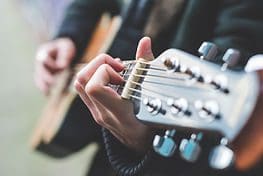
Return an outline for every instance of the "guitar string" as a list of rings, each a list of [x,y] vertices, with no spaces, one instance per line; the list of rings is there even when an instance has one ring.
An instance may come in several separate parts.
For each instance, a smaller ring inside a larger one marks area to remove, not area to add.
[[[139,86],[142,89],[146,90],[147,92],[154,93],[160,96],[165,96],[163,97],[171,98],[171,96],[172,95],[168,95],[162,92],[157,92],[159,91],[152,90],[143,86],[143,85],[139,83],[134,81],[130,81],[131,83],[137,85],[135,86]],[[128,89],[133,91],[134,92],[141,93],[141,95],[144,95],[150,97],[154,97],[150,95],[142,92],[141,90],[135,88],[127,87]],[[125,87],[120,85],[114,85],[117,86],[117,89],[122,89]],[[177,99],[175,98],[179,98],[174,96],[172,98]],[[126,82],[127,84],[127,80],[123,80]],[[112,85],[111,86],[112,88]]]
[[[148,66],[154,66],[153,69],[158,69],[162,71],[166,71],[167,70],[161,67],[159,66],[161,65],[154,64],[139,60],[132,60],[130,61],[123,61],[124,65],[133,64],[139,63],[144,64]],[[79,68],[83,67],[82,68],[86,65],[88,64],[86,63],[79,63],[81,64],[76,64],[76,66],[72,68]]]
[[[176,83],[177,85],[167,83],[163,82],[159,82],[153,81],[144,80],[144,82],[151,84],[156,84],[161,85],[162,83],[162,85],[174,87],[175,86],[185,88],[191,88],[191,89],[194,87],[185,86],[182,82],[178,82]],[[148,75],[138,74],[133,74],[134,76],[144,78],[149,76],[162,78],[165,79],[172,79],[176,81],[191,81],[189,80],[180,78],[168,77],[168,78],[162,75],[154,75],[146,74]],[[130,66],[126,69],[125,69],[123,73],[121,73],[119,74],[123,77],[125,76],[129,76],[132,74],[127,74],[128,71],[131,71]],[[198,85],[197,86],[196,83],[194,88],[199,89],[200,89],[200,90],[205,88],[208,89],[208,87],[200,87],[200,84]],[[181,83],[180,85],[178,84]]]
[[[176,77],[169,75],[164,75],[148,74],[137,74],[134,76],[141,77],[148,77],[146,76],[155,77],[169,79],[171,79],[180,81],[184,81],[187,79],[177,78]],[[150,70],[154,71],[156,70],[160,71],[164,71],[166,72],[168,71],[164,69],[160,70],[159,68],[148,67],[150,68],[136,68],[137,70],[146,71],[152,71]],[[130,67],[128,68],[123,69],[126,70],[131,71],[133,68],[130,69]],[[79,70],[77,69],[72,72],[75,73]],[[181,74],[185,75],[184,73]],[[130,63],[129,66],[131,65]],[[128,74],[127,76],[129,76]]]
[[[152,97],[150,98],[154,99],[157,98],[151,95],[145,94],[147,93],[141,93],[143,92],[137,89],[132,88],[128,88],[128,89],[133,91],[136,92],[140,93],[142,95],[147,96],[147,98]],[[128,94],[128,96],[132,98],[137,100],[142,101],[142,97],[134,95],[135,94]],[[166,99],[167,98],[179,99],[177,97],[173,97],[169,96],[166,95]],[[166,102],[164,99],[159,97],[159,100],[163,102]],[[190,102],[188,102],[190,106],[191,105],[194,106],[194,104]],[[125,88],[121,86],[120,88]]]
[[[174,87],[190,88],[192,89],[193,88],[203,90],[201,89],[205,90],[210,89],[207,85],[203,84],[200,84],[200,82],[193,80],[181,78],[170,77],[166,77],[162,75],[157,75],[145,74],[147,75],[139,74],[133,74],[133,76],[142,78],[153,77],[157,77],[163,79],[170,79],[176,81],[176,85],[172,83],[169,84],[169,83],[162,81],[163,82],[157,81],[159,82],[155,81],[144,80],[143,82],[151,84],[155,84]],[[191,85],[191,87],[184,85],[187,84],[182,82],[184,81],[189,81],[189,82]],[[131,74],[125,74],[125,76],[131,76]],[[123,74],[120,75],[123,76]],[[191,82],[192,80],[192,84]],[[194,87],[193,85],[194,83]]]
[[[155,70],[164,71],[166,72],[167,70],[163,68],[158,65],[153,64],[145,62],[139,61],[131,61],[130,63],[124,64],[125,66],[128,65],[139,63],[144,64],[148,66],[150,66],[148,70]],[[77,64],[74,68],[73,66],[72,72],[74,73],[78,72],[81,68],[84,68],[86,64]]]
[[[166,79],[170,79],[178,81],[188,81],[187,79],[179,78],[168,76],[161,75],[149,74],[133,74],[134,76],[144,78],[148,76],[152,77],[156,77]],[[151,65],[146,62],[139,61],[137,62],[133,61],[127,64],[126,65],[125,69],[119,74],[123,77],[124,76],[129,76],[132,74],[128,74],[126,73],[130,71],[134,68],[132,67],[131,69],[131,65],[133,65],[139,62],[139,63]],[[151,84],[162,84],[168,86],[176,86],[172,84],[170,84],[157,82],[151,81],[145,81],[143,82],[147,82]],[[154,69],[150,67],[151,68],[136,68],[136,69],[144,71],[148,71]],[[182,85],[181,86],[186,88],[190,86],[186,86]],[[159,69],[161,68],[156,68],[160,71],[162,71],[165,69],[161,70]],[[203,89],[203,86],[202,88],[198,87],[195,88]],[[197,86],[199,85],[194,85]],[[167,71],[166,69],[165,71]],[[178,84],[177,86],[179,86]]]
[[[167,70],[162,68],[157,65],[155,65],[157,67],[153,67],[151,66],[155,66],[153,64],[142,61],[129,61],[124,65],[126,65],[124,71],[125,69],[125,73],[123,75],[127,76],[131,76],[127,74],[127,72],[132,70],[133,68],[133,66],[130,70],[131,65],[133,65],[137,63],[146,64],[144,65],[149,65],[150,67],[148,68],[135,68],[142,71],[151,71],[149,70],[156,71],[160,71],[165,72],[163,71],[167,72]],[[186,79],[178,78],[175,77],[170,75],[166,76],[168,75],[163,76],[165,75],[145,74],[147,75],[139,74],[141,75],[137,74],[135,75],[134,73],[134,76],[141,77],[145,77],[149,76],[152,77],[156,77],[166,79],[170,79],[180,81],[186,81]],[[150,82],[148,83],[156,84],[156,82]],[[74,71],[75,74],[76,70],[79,70],[79,68],[78,68]],[[82,66],[86,64],[78,64]],[[168,84],[165,85],[174,86],[170,84]],[[183,73],[179,74],[182,75],[182,74]],[[127,67],[128,65],[128,69]]]
[[[151,95],[145,94],[147,93],[142,93],[142,91],[137,89],[131,88],[127,88],[130,90],[134,92],[137,92],[141,94],[142,95],[147,96],[147,98],[152,97],[150,98],[154,99],[157,98]],[[128,96],[132,98],[137,100],[142,101],[142,97],[134,95],[135,94],[128,94]],[[173,97],[166,95],[163,94],[163,96],[165,96],[166,98],[170,98],[177,99],[181,97]],[[162,102],[164,102],[166,101],[162,98],[158,97]],[[194,106],[194,103],[188,102],[190,106],[191,105]],[[125,86],[120,86],[117,88],[119,88],[123,89],[124,87]],[[162,93],[158,93],[156,92],[154,93],[160,94]],[[151,92],[149,89],[147,90]],[[141,87],[144,89],[146,88]]]
[[[134,81],[130,81],[131,83],[137,85],[135,86],[139,86],[142,89],[146,90],[147,92],[154,93],[160,96],[163,96],[169,98],[173,98],[175,99],[179,97],[172,97],[169,95],[165,94],[161,92],[156,91],[146,88],[140,83]],[[127,76],[130,76],[130,74],[127,74],[127,73],[132,70],[131,65],[133,65],[133,63],[130,64],[128,64],[121,74],[123,76],[124,80],[124,82],[128,83],[126,82],[128,81],[124,79],[129,79],[128,78]],[[132,93],[136,92],[141,94],[142,95],[153,98],[157,98],[150,95],[148,94],[144,92],[144,94],[141,90],[134,88],[132,88],[128,87],[129,91],[130,89]],[[109,86],[118,91],[118,89],[123,89],[124,87],[125,86],[117,85],[111,85]],[[132,94],[128,94],[130,97],[141,101],[143,99],[140,97]],[[138,74],[134,76],[144,76],[145,78],[145,75],[138,75]],[[162,101],[166,101],[164,100],[160,98],[161,100]],[[159,84],[161,83],[157,83],[155,84]],[[173,86],[175,85],[170,85]]]
[[[169,96],[163,93],[152,90],[148,88],[143,87],[142,84],[138,83],[134,81],[131,81],[131,83],[137,85],[135,86],[140,86],[140,88],[150,92],[153,93],[168,97],[169,97]],[[141,92],[143,91],[139,90],[136,92],[141,91]],[[136,90],[135,88],[134,90]],[[128,88],[129,90],[129,87]]]

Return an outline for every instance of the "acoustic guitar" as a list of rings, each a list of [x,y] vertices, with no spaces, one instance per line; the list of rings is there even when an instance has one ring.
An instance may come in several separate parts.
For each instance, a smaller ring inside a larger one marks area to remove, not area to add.
[[[122,19],[119,16],[111,17],[107,14],[103,14],[93,34],[83,58],[76,64],[67,69],[58,75],[57,76],[56,83],[52,89],[46,105],[31,138],[30,143],[31,148],[49,155],[50,156],[59,158],[64,157],[82,148],[86,145],[86,141],[90,138],[96,139],[96,135],[92,136],[88,133],[93,122],[88,118],[89,112],[84,106],[72,88],[72,82],[73,82],[75,73],[81,69],[83,63],[88,63],[93,58],[100,53],[106,52],[113,40],[120,27]]]

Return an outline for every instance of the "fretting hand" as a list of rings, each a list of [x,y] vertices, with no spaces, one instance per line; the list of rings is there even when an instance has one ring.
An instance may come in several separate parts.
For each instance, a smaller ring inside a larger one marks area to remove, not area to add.
[[[107,85],[109,84],[121,85],[124,81],[122,77],[117,73],[124,69],[124,66],[119,59],[114,59],[110,56],[102,53],[93,60],[84,68],[79,73],[75,83],[75,87],[82,99],[90,110],[96,122],[100,125],[110,130],[112,134],[124,144],[130,148],[142,152],[146,150],[150,146],[153,134],[151,128],[136,120],[133,110],[133,105],[130,101],[122,99],[120,95]],[[151,42],[149,38],[145,37],[140,41],[137,49],[136,58],[143,58],[147,60],[152,60],[153,56],[151,48]]]

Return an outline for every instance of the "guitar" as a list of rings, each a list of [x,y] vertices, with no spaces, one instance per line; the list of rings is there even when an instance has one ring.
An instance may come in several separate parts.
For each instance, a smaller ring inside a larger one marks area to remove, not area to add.
[[[166,51],[154,60],[150,62],[139,60],[129,65],[123,74],[126,82],[121,91],[122,98],[130,100],[134,103],[134,109],[136,118],[146,124],[156,127],[166,129],[164,136],[156,135],[153,142],[153,147],[156,152],[165,157],[169,157],[173,155],[178,145],[179,151],[183,159],[189,162],[196,162],[202,153],[202,149],[201,142],[205,135],[213,136],[220,140],[211,151],[208,158],[208,162],[211,167],[215,169],[224,169],[235,163],[241,169],[245,169],[251,167],[257,160],[262,159],[263,148],[262,142],[253,148],[257,149],[246,153],[246,157],[241,157],[235,156],[238,150],[233,151],[230,147],[233,142],[238,138],[243,138],[239,135],[242,131],[251,122],[250,118],[258,100],[259,88],[259,80],[257,74],[253,72],[249,73],[242,70],[237,70],[231,69],[237,62],[240,55],[238,51],[234,49],[228,49],[223,57],[224,64],[221,66],[205,60],[212,60],[216,55],[217,48],[214,44],[206,42],[199,48],[200,58],[176,49],[170,49]],[[185,138],[177,145],[174,139],[177,131],[183,131],[192,134],[189,140]],[[259,138],[262,138],[262,134],[257,134]]]
[[[83,58],[76,64],[57,75],[56,83],[52,89],[46,105],[31,138],[30,143],[31,148],[57,158],[65,157],[72,153],[77,151],[85,146],[88,138],[92,137],[89,132],[90,126],[93,122],[86,117],[89,113],[83,105],[77,94],[72,88],[72,82],[74,79],[74,75],[80,70],[83,65],[80,63],[87,63],[98,54],[107,51],[121,25],[121,18],[118,16],[112,18],[107,14],[103,14],[94,31]],[[96,138],[95,134],[92,138]]]

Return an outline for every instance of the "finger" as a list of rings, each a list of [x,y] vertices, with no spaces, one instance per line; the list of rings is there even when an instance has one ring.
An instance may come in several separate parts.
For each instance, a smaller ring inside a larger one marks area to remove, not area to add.
[[[57,40],[57,46],[58,52],[56,62],[57,66],[62,69],[65,68],[70,65],[71,61],[72,61],[76,51],[75,47],[73,43],[74,42],[68,41],[70,40],[66,40],[60,39],[62,40]]]
[[[79,81],[75,81],[74,85],[79,94],[79,95],[83,101],[89,109],[91,113],[93,118],[96,122],[97,123],[102,126],[106,128],[110,128],[110,125],[107,125],[112,123],[108,121],[109,119],[104,117],[108,115],[108,110],[107,112],[105,107],[104,107],[98,102],[87,95],[82,87],[78,82]]]
[[[76,80],[74,83],[74,86],[76,90],[80,96],[83,101],[90,110],[95,108],[95,107],[92,101],[87,95],[84,90],[81,84]]]
[[[52,58],[48,52],[49,51],[41,51],[37,53],[36,58],[37,64],[41,64],[45,66],[47,69],[52,70],[57,70],[58,68],[57,66],[54,58]]]
[[[115,58],[115,60],[121,63],[122,63],[121,59],[119,58]]]
[[[39,65],[37,68],[36,72],[36,76],[43,79],[44,81],[45,82],[49,84],[50,85],[52,85],[54,83],[54,79],[55,79],[53,74],[44,66],[43,65]]]
[[[109,83],[112,84],[122,84],[123,82],[123,78],[114,70],[108,65],[107,64],[103,64],[103,65],[99,67],[85,87],[85,92],[92,98],[99,102],[110,110],[114,112],[115,110],[120,108],[119,105],[120,100],[121,102],[121,97],[114,90],[107,86]]]
[[[136,55],[136,59],[142,58],[149,61],[154,59],[154,56],[152,51],[151,40],[149,37],[143,37],[139,42],[137,49]]]
[[[101,54],[98,56],[93,60],[78,73],[77,78],[78,82],[85,88],[85,87],[87,83],[95,72],[101,65],[106,64],[110,65],[112,68],[118,72],[122,71],[124,69],[124,65],[121,63],[115,60],[110,56],[105,54]]]

